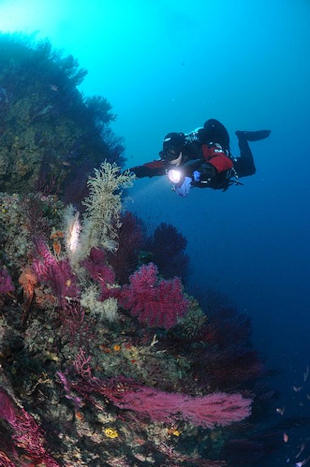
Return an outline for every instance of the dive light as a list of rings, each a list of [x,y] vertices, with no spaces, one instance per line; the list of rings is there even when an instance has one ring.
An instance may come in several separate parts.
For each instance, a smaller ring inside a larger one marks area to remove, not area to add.
[[[174,184],[176,184],[180,183],[184,176],[182,171],[179,169],[169,169],[167,172],[168,179]]]

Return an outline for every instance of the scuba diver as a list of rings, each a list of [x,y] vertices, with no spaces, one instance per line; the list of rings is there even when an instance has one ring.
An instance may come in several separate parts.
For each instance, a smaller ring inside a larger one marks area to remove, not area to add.
[[[205,122],[203,128],[199,128],[188,134],[180,133],[168,133],[164,138],[162,151],[159,153],[160,159],[129,169],[135,174],[137,178],[167,175],[176,193],[184,198],[189,192],[191,187],[221,189],[225,191],[231,184],[242,184],[238,178],[252,175],[256,172],[255,165],[249,142],[261,140],[269,136],[271,130],[249,131],[236,131],[240,150],[240,156],[236,158],[231,155],[230,148],[229,134],[223,124],[214,119],[210,119]]]

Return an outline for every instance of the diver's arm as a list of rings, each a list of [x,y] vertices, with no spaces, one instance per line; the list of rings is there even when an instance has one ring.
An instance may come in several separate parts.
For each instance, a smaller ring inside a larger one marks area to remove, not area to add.
[[[184,172],[185,176],[191,177],[193,186],[198,182],[199,183],[203,181],[209,181],[213,179],[218,175],[229,170],[233,167],[233,162],[230,158],[223,154],[212,157],[208,162],[203,159],[197,159],[188,161],[184,166]]]
[[[164,175],[166,169],[166,165],[165,161],[161,160],[156,160],[143,164],[144,165],[134,167],[129,169],[129,170],[135,174],[137,178],[150,177]]]
[[[199,172],[200,176],[200,178],[204,180],[215,177],[216,176],[218,172],[217,170],[211,163],[207,162],[200,158],[200,159],[191,160],[184,164],[184,172],[185,176],[187,176],[192,177],[194,172]]]

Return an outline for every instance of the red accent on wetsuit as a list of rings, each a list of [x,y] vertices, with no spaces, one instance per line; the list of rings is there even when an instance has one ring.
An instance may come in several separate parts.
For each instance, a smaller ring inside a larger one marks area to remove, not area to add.
[[[225,151],[215,146],[209,146],[203,143],[202,147],[202,151],[204,159],[209,163],[215,167],[218,172],[219,173],[223,172],[232,168],[233,167],[233,163],[231,159],[226,155]]]
[[[145,167],[157,169],[165,168],[167,164],[166,163],[164,160],[156,160],[143,164],[143,167]]]

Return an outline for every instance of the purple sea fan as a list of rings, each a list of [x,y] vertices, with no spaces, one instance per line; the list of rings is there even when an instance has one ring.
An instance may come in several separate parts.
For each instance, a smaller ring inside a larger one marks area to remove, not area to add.
[[[11,427],[13,431],[12,437],[17,446],[24,449],[28,456],[32,460],[37,464],[41,463],[49,467],[56,467],[60,465],[49,455],[44,446],[45,442],[43,432],[37,424],[32,416],[26,412],[23,408],[16,407],[10,396],[0,387],[0,418],[4,419]]]
[[[6,294],[10,292],[14,291],[15,287],[14,286],[11,278],[6,268],[2,267],[4,268],[0,268],[0,294]]]
[[[181,281],[177,278],[170,280],[164,280],[158,281],[157,276],[158,271],[155,264],[151,263],[148,265],[144,265],[130,277],[130,285],[123,287],[120,296],[120,303],[122,307],[129,310],[133,316],[137,317],[140,322],[151,327],[161,327],[168,329],[175,325],[179,317],[182,317],[186,312],[188,308],[188,301],[183,297]]]

